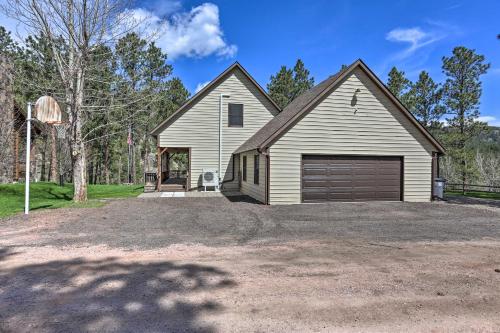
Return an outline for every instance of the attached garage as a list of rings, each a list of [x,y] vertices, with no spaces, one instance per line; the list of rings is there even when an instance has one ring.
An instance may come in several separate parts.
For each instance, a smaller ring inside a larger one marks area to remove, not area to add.
[[[438,156],[444,153],[443,147],[411,114],[361,60],[356,62],[323,81],[298,97],[238,149],[235,153],[254,151],[266,156],[266,204],[288,204],[339,201],[405,201],[418,202],[432,200],[432,188]]]
[[[336,201],[402,201],[402,171],[403,161],[401,157],[361,156],[307,155],[302,155],[302,180],[301,184],[302,202],[306,203]]]

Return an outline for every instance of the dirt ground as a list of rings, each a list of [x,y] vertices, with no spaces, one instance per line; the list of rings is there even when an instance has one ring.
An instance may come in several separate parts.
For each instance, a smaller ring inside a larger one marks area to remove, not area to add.
[[[500,332],[500,209],[492,205],[433,203],[385,203],[302,205],[269,207],[246,202],[231,202],[222,198],[164,199],[130,199],[113,201],[103,208],[36,212],[27,220],[21,216],[0,221],[0,332],[365,332]]]

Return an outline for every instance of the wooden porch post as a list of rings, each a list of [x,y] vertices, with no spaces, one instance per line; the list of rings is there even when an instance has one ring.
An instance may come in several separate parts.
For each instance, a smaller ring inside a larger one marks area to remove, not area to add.
[[[170,154],[167,150],[166,155],[166,167],[167,179],[170,178]]]
[[[162,163],[161,156],[161,151],[160,147],[157,147],[157,191],[161,190],[160,189],[161,181],[161,167]]]

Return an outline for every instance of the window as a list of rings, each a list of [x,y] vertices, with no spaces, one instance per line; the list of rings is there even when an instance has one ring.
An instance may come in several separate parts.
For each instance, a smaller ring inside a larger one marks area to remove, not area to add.
[[[229,103],[228,106],[228,126],[231,127],[243,127],[243,104],[235,104]]]
[[[243,156],[243,181],[247,181],[247,156]]]
[[[259,155],[255,155],[254,158],[254,184],[259,184]]]

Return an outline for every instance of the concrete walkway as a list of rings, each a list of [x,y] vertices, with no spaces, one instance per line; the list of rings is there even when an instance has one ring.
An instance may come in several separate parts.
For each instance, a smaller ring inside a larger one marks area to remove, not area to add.
[[[138,196],[140,198],[175,198],[204,197],[202,198],[209,197],[220,197],[239,196],[243,195],[239,192],[223,192],[211,191],[203,192],[194,191],[190,192],[157,192],[143,193]]]

